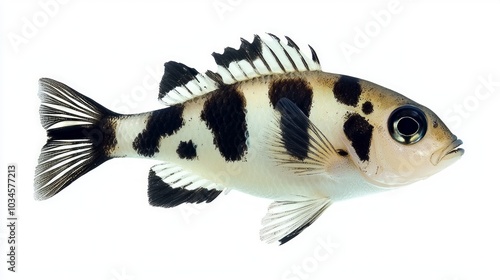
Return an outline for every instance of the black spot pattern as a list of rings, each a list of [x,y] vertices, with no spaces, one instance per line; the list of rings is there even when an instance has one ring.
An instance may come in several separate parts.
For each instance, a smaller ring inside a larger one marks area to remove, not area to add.
[[[156,175],[154,171],[150,170],[148,181],[149,181],[148,188],[148,194],[149,202],[152,206],[169,207],[174,207],[184,203],[197,203],[206,202],[208,203],[214,200],[221,192],[220,190],[212,189],[198,188],[194,190],[189,190],[182,188],[173,188],[168,184],[163,181],[160,177]]]
[[[176,151],[180,159],[187,159],[191,160],[197,158],[196,145],[193,144],[192,140],[190,140],[187,142],[181,141],[178,146],[177,150]]]
[[[358,114],[354,113],[349,116],[343,126],[344,132],[348,139],[350,140],[353,147],[360,160],[365,161],[369,161],[369,156],[373,127],[366,119]]]
[[[373,104],[369,101],[365,102],[364,102],[362,106],[362,110],[364,114],[368,115],[372,113],[373,111]]]
[[[151,157],[156,153],[159,152],[159,144],[161,137],[170,136],[181,128],[184,123],[182,115],[184,109],[183,105],[176,105],[160,110],[153,111],[146,125],[146,128],[133,140],[133,148],[141,155]]]
[[[217,92],[212,93],[205,102],[203,110],[201,113],[201,118],[212,132],[214,139],[214,143],[217,148],[226,161],[233,161],[242,160],[248,147],[246,143],[247,137],[246,108],[245,110],[246,103],[243,94],[238,91],[237,87],[233,85],[221,87]]]
[[[334,85],[333,92],[335,97],[340,103],[351,106],[357,106],[361,92],[361,87],[357,78],[343,75],[338,80]]]
[[[276,105],[281,98],[286,98],[295,103],[306,116],[309,116],[311,108],[313,95],[313,91],[311,87],[308,82],[303,79],[297,78],[286,78],[282,79],[276,80],[270,84],[269,91],[269,96],[270,102],[276,109]]]

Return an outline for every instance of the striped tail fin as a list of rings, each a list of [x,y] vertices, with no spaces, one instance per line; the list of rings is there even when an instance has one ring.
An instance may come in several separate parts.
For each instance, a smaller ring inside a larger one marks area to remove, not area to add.
[[[110,158],[110,153],[116,143],[116,139],[114,135],[114,128],[118,115],[100,105],[90,98],[86,97],[64,84],[48,78],[41,78],[39,82],[39,96],[41,100],[40,115],[42,125],[47,131],[48,142],[43,146],[35,172],[34,184],[35,190],[34,197],[39,200],[43,200],[52,197],[81,176],[98,166]]]

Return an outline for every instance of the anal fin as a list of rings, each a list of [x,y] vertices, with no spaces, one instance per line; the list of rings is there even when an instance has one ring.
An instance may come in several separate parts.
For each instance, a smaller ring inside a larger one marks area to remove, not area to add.
[[[149,203],[154,206],[165,207],[174,207],[184,203],[200,203],[204,202],[208,203],[213,201],[223,190],[217,188],[216,184],[208,180],[202,178],[174,164],[166,163],[153,166],[150,170],[148,181],[148,193]]]
[[[324,211],[331,204],[331,200],[327,198],[318,198],[314,199],[306,199],[294,201],[276,201],[271,204],[266,215],[262,221],[263,227],[260,232],[261,240],[270,243],[279,241],[281,245],[289,241],[295,237],[314,222]]]

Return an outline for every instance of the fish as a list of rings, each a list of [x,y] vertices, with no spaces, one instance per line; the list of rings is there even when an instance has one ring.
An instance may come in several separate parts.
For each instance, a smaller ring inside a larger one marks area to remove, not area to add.
[[[34,176],[34,196],[38,201],[51,198],[83,175],[110,159],[126,157],[152,159],[159,161],[149,171],[147,186],[148,201],[152,206],[169,208],[188,203],[211,203],[222,193],[233,190],[268,199],[272,201],[262,221],[260,240],[269,243],[285,244],[311,225],[333,202],[393,189],[422,180],[450,166],[464,154],[462,143],[436,114],[426,107],[396,92],[360,78],[322,71],[319,59],[314,49],[309,45],[310,55],[305,55],[293,40],[267,33],[254,36],[252,42],[242,39],[239,49],[228,47],[221,53],[212,53],[218,70],[202,72],[175,61],[165,62],[164,73],[160,83],[158,99],[165,107],[155,111],[132,114],[121,114],[112,111],[63,83],[47,78],[39,79],[40,120],[47,133],[47,141],[41,150]]]

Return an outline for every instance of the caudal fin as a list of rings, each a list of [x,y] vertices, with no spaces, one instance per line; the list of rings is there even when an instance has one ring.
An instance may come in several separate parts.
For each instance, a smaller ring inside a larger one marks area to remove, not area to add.
[[[81,94],[64,84],[48,78],[41,78],[39,82],[39,96],[41,100],[40,117],[42,125],[47,131],[48,140],[41,151],[35,173],[34,183],[35,191],[34,195],[36,199],[42,200],[52,197],[81,176],[98,166],[110,158],[109,154],[116,142],[114,131],[117,114],[103,107],[93,100]]]

